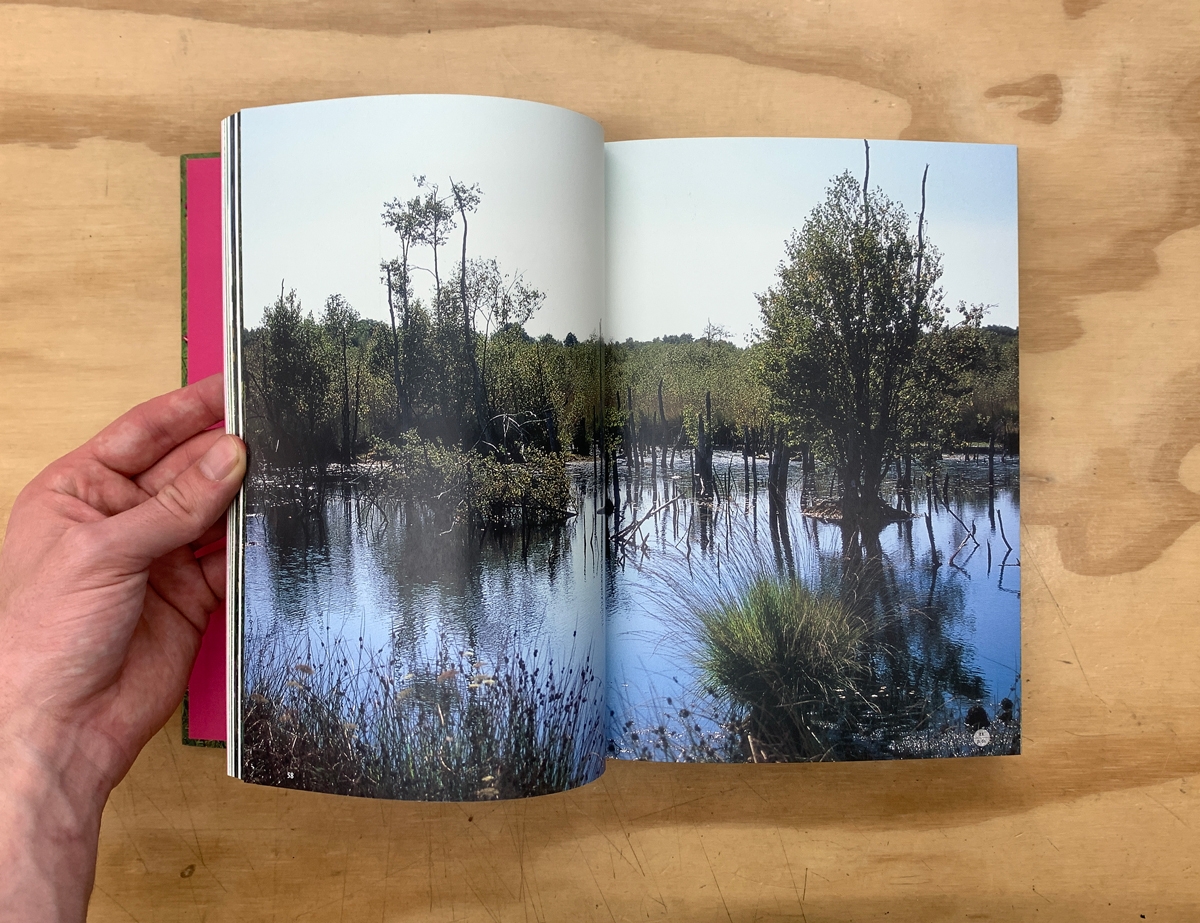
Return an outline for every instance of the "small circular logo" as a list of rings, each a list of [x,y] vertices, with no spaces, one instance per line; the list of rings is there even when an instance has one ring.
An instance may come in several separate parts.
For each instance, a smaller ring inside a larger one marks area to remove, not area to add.
[[[986,729],[980,729],[974,732],[973,738],[975,745],[981,748],[987,746],[991,740],[990,732]]]

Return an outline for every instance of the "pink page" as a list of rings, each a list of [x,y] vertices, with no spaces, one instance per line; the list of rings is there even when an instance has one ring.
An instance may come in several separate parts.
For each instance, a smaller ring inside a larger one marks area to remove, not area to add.
[[[186,241],[187,379],[193,382],[223,370],[221,219],[221,162],[219,157],[200,157],[186,160]],[[192,741],[226,741],[225,612],[223,608],[212,614],[188,684],[185,739]]]

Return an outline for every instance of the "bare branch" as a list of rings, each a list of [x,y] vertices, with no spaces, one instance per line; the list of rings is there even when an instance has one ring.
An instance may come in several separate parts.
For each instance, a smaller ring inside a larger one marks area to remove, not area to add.
[[[917,233],[918,245],[915,286],[916,302],[914,306],[914,312],[925,298],[921,293],[921,284],[924,248],[923,225],[926,206],[926,185],[929,166],[926,164],[923,174],[921,188],[921,208],[919,216]]]

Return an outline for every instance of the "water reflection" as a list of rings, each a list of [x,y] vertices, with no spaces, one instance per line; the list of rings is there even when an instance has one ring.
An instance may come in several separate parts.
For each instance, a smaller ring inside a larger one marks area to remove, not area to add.
[[[867,536],[841,527],[834,506],[818,498],[832,494],[831,472],[791,464],[783,503],[771,504],[752,464],[738,453],[716,453],[719,501],[710,508],[697,507],[653,521],[614,559],[608,615],[610,736],[618,754],[646,758],[693,758],[677,743],[682,732],[712,734],[729,715],[707,698],[696,662],[698,645],[686,614],[722,594],[737,594],[754,574],[769,570],[839,595],[860,611],[870,611],[871,647],[863,706],[852,717],[855,741],[842,741],[841,754],[851,757],[910,755],[922,748],[903,744],[915,735],[944,730],[980,702],[994,715],[1001,699],[1019,700],[1019,493],[1016,461],[998,463],[995,490],[989,490],[987,461],[947,460],[928,489],[901,493],[889,482],[885,500],[911,514]],[[654,503],[654,495],[684,490],[690,476],[686,469],[663,472],[654,485],[647,471],[622,471],[633,499],[625,517],[635,520]],[[676,726],[674,747],[666,747],[663,727]],[[800,513],[804,510],[829,513],[826,520]],[[662,745],[646,746],[648,732]]]
[[[845,595],[872,612],[868,681],[854,721],[855,738],[841,752],[862,757],[895,755],[896,742],[939,731],[980,702],[994,715],[1002,698],[1019,701],[1019,491],[1016,462],[999,464],[996,488],[988,488],[987,463],[950,459],[939,471],[940,483],[904,494],[887,484],[888,501],[912,514],[866,538],[800,511],[821,508],[819,497],[829,494],[829,472],[792,463],[781,504],[767,502],[765,462],[718,451],[713,455],[718,497],[713,505],[692,502],[687,455],[640,468],[619,462],[621,507],[606,514],[599,469],[592,461],[570,464],[576,514],[562,525],[468,535],[415,505],[389,498],[366,469],[349,478],[291,483],[284,476],[257,481],[249,494],[246,565],[246,642],[249,657],[257,639],[285,637],[317,643],[349,639],[381,653],[397,678],[434,662],[448,648],[496,664],[515,646],[565,665],[590,655],[597,675],[607,666],[608,735],[619,744],[638,728],[660,728],[668,715],[707,742],[723,717],[699,681],[686,614],[706,586],[731,587],[745,575],[748,561]],[[708,759],[747,759],[754,755],[730,740],[695,751]],[[607,535],[618,528],[623,538],[606,557]]]
[[[426,516],[419,505],[393,500],[365,472],[354,478],[299,486],[280,481],[260,483],[248,499],[246,576],[246,631],[250,638],[281,632],[289,636],[361,638],[368,648],[388,651],[397,662],[431,661],[439,643],[497,654],[501,648],[544,649],[560,663],[587,652],[603,662],[601,544],[589,532],[593,517],[588,503],[566,525],[465,536],[451,524]]]

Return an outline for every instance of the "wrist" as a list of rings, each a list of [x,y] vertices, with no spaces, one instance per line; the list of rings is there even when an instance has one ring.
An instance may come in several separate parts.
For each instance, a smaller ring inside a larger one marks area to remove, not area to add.
[[[101,816],[110,787],[80,747],[79,734],[57,728],[53,747],[45,747],[45,733],[24,735],[17,720],[6,720],[0,728],[0,866],[6,870],[0,877],[0,920],[83,920],[93,881]]]
[[[123,773],[113,774],[113,766],[118,760],[115,744],[104,736],[90,729],[86,720],[74,721],[61,714],[47,702],[36,708],[8,705],[26,699],[0,687],[0,768],[54,782],[56,790],[61,792],[82,810],[102,810],[109,793]],[[77,711],[73,717],[82,717]]]

